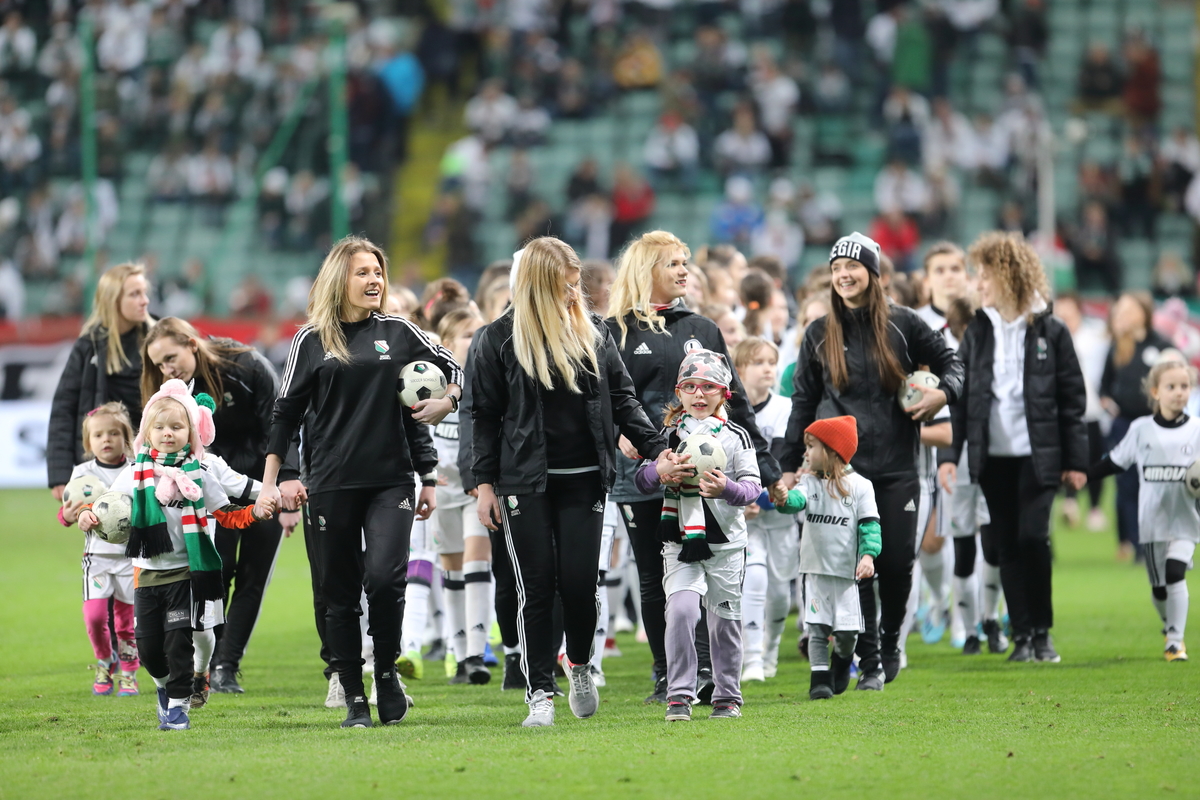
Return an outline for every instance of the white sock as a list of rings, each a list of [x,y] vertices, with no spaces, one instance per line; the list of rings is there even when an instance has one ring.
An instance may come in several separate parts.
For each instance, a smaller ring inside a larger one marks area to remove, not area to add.
[[[766,624],[766,599],[768,579],[768,571],[765,564],[750,564],[745,567],[743,583],[742,611],[743,666],[754,664],[762,666],[764,649],[764,632]]]
[[[594,668],[602,671],[602,665],[605,645],[608,634],[610,618],[609,611],[609,598],[606,584],[607,578],[607,571],[600,571],[597,593],[598,614],[592,652],[591,663]]]
[[[443,582],[443,597],[446,609],[447,635],[447,645],[458,661],[463,661],[467,656],[466,625],[466,608],[464,576],[463,571],[445,571]]]
[[[1165,628],[1167,620],[1167,599],[1160,599],[1152,594],[1152,599],[1154,606],[1160,617]]]
[[[360,654],[364,661],[363,672],[369,673],[374,671],[374,650],[373,639],[369,633],[370,625],[368,600],[364,589],[360,599],[360,607],[363,613],[359,616],[360,634],[362,645]]]
[[[764,611],[765,621],[763,636],[763,659],[764,667],[777,667],[779,650],[783,631],[791,604],[791,583],[785,582],[781,585],[776,581],[771,581],[768,573],[766,603]]]
[[[946,572],[944,552],[946,548],[944,547],[936,553],[928,553],[923,550],[920,552],[919,559],[925,580],[933,596],[930,608],[936,609],[939,614],[944,610],[944,601],[946,596],[945,577]]]
[[[151,676],[155,684],[156,688],[165,689],[168,682],[168,677],[164,677],[160,678]]]
[[[402,654],[414,651],[419,653],[421,649],[423,636],[428,622],[430,586],[424,583],[416,583],[410,579],[405,592],[405,609],[402,626],[403,638],[401,645]]]
[[[198,674],[208,673],[210,661],[216,645],[216,636],[212,629],[203,631],[193,631],[193,638],[194,655],[193,662],[194,672]]]
[[[447,635],[445,630],[446,626],[444,608],[445,602],[443,582],[443,572],[439,569],[435,569],[430,589],[429,602],[430,604],[426,631],[423,636],[424,644],[431,644],[434,640],[445,639]]]
[[[489,600],[490,596],[489,585],[492,581],[489,562],[485,560],[465,562],[463,568],[465,614],[466,644],[466,656],[483,656],[487,644],[490,619]]]
[[[919,603],[922,575],[920,561],[918,560],[913,567],[912,585],[899,635],[898,645],[901,653],[906,653],[906,642],[915,621],[915,616]],[[879,584],[876,580],[876,591]],[[877,596],[877,609],[878,607],[878,594]]]
[[[1002,589],[999,567],[985,563],[983,567],[981,595],[982,599],[981,617],[984,621],[997,619]]]
[[[953,579],[953,590],[958,610],[967,636],[975,636],[979,619],[979,591],[977,574],[973,574],[964,578],[956,576]]]
[[[520,654],[521,650],[520,645],[511,647],[505,645],[504,649],[505,655]]]
[[[1183,644],[1189,601],[1189,593],[1186,579],[1167,585],[1166,616],[1167,638],[1167,646]]]
[[[624,607],[624,600],[626,589],[623,565],[607,572],[608,578],[608,585],[603,588],[608,596],[607,603],[610,613],[610,620],[614,621],[622,617],[628,620],[628,616]],[[615,624],[609,628],[615,630]]]

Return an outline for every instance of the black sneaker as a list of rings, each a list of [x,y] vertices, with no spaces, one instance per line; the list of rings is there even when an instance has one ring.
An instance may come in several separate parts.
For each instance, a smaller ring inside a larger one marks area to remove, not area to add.
[[[380,722],[386,725],[396,724],[402,721],[408,713],[409,703],[395,671],[384,673],[376,673],[373,683],[377,693],[377,704]]]
[[[341,728],[369,728],[373,726],[368,701],[366,695],[359,695],[347,698],[347,717],[341,724]]]
[[[656,678],[653,693],[644,699],[646,704],[659,703],[668,703],[667,690],[667,680],[665,676]]]
[[[456,672],[454,676],[449,679],[448,683],[452,685],[466,684],[470,682],[467,673],[466,660],[457,663]]]
[[[1035,632],[1032,639],[1032,646],[1035,660],[1039,662],[1059,663],[1062,659],[1055,649],[1050,635],[1047,630],[1041,630]]]
[[[714,705],[714,709],[710,715],[710,719],[739,718],[742,716],[740,706],[734,703],[719,703]]]
[[[697,674],[697,690],[698,704],[703,705],[711,705],[713,692],[715,687],[711,668],[700,668]]]
[[[211,671],[209,683],[211,691],[219,693],[244,693],[244,690],[237,681],[237,671],[235,667],[228,665],[219,665]]]
[[[811,671],[810,688],[809,696],[810,700],[819,700],[830,699],[834,696],[833,675],[830,670]]]
[[[884,683],[890,683],[897,677],[901,669],[901,655],[899,647],[889,649],[881,650],[881,660],[884,679]]]
[[[1034,659],[1034,653],[1031,641],[1028,637],[1015,637],[1014,642],[1013,651],[1009,656],[1007,660],[1010,662],[1032,662]]]
[[[962,651],[963,655],[979,655],[982,651],[981,642],[978,636],[971,635],[965,640]]]
[[[800,655],[805,661],[809,660],[809,638],[808,634],[802,634],[799,639],[797,645]]]
[[[439,638],[432,643],[428,652],[424,655],[423,660],[440,662],[445,660],[447,651],[445,641]]]
[[[881,691],[884,689],[885,679],[881,669],[869,674],[860,675],[856,685],[856,690],[875,691]]]
[[[853,658],[844,659],[835,652],[831,654],[831,661],[832,689],[834,695],[839,695],[845,692],[849,685],[851,677],[851,667],[853,662]]]
[[[667,709],[665,715],[665,721],[669,722],[684,721],[691,721],[692,709],[692,705],[688,697],[681,695],[675,695],[667,699]]]
[[[465,668],[466,675],[469,683],[475,685],[484,685],[490,682],[491,677],[491,673],[487,666],[484,665],[482,656],[470,656],[460,666]]]
[[[504,668],[504,675],[501,690],[525,690],[527,687],[526,677],[521,667],[521,653],[511,653],[505,655]]]
[[[1000,624],[996,619],[982,621],[982,629],[987,639],[988,649],[991,654],[1002,654],[1006,652],[1009,645],[1009,641]]]

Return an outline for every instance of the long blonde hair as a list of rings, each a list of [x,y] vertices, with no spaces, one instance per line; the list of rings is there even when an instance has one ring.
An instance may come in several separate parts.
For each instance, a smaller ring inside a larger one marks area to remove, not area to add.
[[[631,312],[639,322],[658,334],[665,333],[665,320],[651,305],[655,268],[669,264],[674,251],[683,250],[687,259],[691,257],[690,249],[680,238],[667,231],[656,230],[645,233],[630,243],[621,254],[617,273],[611,290],[608,316],[615,319],[621,332],[620,346],[624,348],[627,338],[628,330],[624,317]]]
[[[106,374],[115,374],[128,367],[131,363],[125,353],[120,340],[120,306],[125,282],[130,277],[140,275],[145,277],[145,267],[142,263],[126,262],[112,267],[101,275],[98,281],[91,313],[84,324],[81,335],[93,335],[101,329],[108,333],[106,348]],[[149,318],[140,327],[143,334],[153,320]]]
[[[342,325],[343,319],[349,315],[350,305],[346,290],[352,257],[361,252],[370,253],[376,257],[383,272],[383,286],[380,297],[380,308],[386,308],[388,293],[388,263],[386,254],[380,247],[364,237],[349,235],[335,243],[324,260],[310,293],[306,312],[309,323],[319,335],[324,350],[343,363],[349,363],[350,357]]]
[[[566,272],[569,267],[581,268],[581,263],[573,248],[554,236],[533,239],[525,248],[516,275],[512,296],[514,349],[519,363],[528,375],[549,390],[555,385],[551,365],[571,392],[582,393],[577,379],[580,369],[599,374],[596,348],[599,332],[586,308],[585,299],[573,288],[576,302],[569,306],[564,302],[563,293]]]

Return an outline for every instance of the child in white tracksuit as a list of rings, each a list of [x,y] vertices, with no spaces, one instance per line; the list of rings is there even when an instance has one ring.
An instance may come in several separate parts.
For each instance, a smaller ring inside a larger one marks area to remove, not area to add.
[[[681,364],[676,391],[679,402],[668,409],[665,422],[672,446],[678,449],[694,436],[714,437],[726,456],[726,469],[710,469],[699,475],[669,449],[656,462],[645,461],[635,476],[639,490],[648,494],[666,488],[660,531],[664,541],[664,586],[666,595],[667,721],[689,721],[696,694],[697,655],[694,636],[703,597],[707,612],[714,686],[712,718],[741,717],[740,675],[742,656],[741,627],[741,600],[747,536],[743,507],[755,502],[762,490],[754,447],[747,432],[719,414],[729,394],[732,374],[722,354],[701,349],[690,352]]]

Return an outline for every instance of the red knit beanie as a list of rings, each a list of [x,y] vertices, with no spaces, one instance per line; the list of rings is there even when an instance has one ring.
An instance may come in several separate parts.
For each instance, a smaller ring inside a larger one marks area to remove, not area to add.
[[[858,445],[857,423],[853,416],[840,416],[815,421],[806,429],[805,433],[811,434],[825,445],[836,452],[848,465],[856,453]]]

